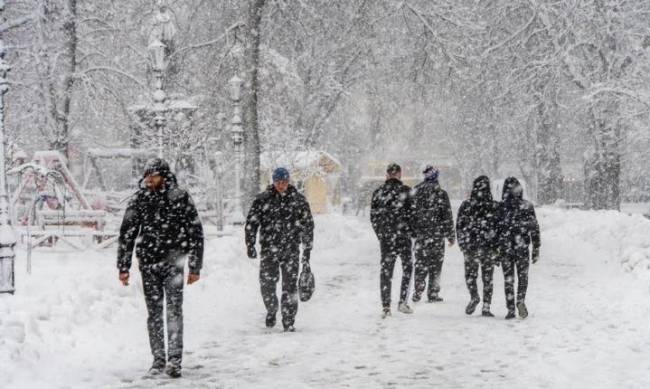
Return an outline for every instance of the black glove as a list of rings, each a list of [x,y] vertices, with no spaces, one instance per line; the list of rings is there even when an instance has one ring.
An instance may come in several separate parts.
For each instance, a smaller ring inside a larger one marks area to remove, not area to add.
[[[303,249],[301,262],[304,264],[309,264],[310,259],[311,249]]]
[[[248,258],[253,259],[257,258],[257,253],[256,249],[254,245],[249,245],[251,246],[247,246],[247,254]]]
[[[532,263],[535,264],[537,263],[540,257],[540,252],[539,247],[535,247],[532,251]]]

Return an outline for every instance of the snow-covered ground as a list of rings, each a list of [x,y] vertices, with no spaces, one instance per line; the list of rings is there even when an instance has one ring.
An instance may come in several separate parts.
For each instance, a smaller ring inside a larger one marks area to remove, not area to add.
[[[415,315],[397,314],[386,320],[380,320],[378,246],[366,219],[334,215],[317,218],[316,244],[311,263],[317,279],[317,291],[312,301],[300,305],[296,334],[264,329],[264,309],[259,295],[257,262],[245,258],[241,235],[208,242],[202,281],[185,289],[185,337],[184,378],[147,380],[141,378],[151,363],[146,332],[146,313],[141,285],[137,271],[129,288],[118,284],[113,251],[79,253],[35,251],[32,276],[25,274],[25,252],[19,252],[16,296],[0,295],[0,388],[148,388],[158,386],[173,388],[335,388],[423,387],[462,388],[528,387],[539,388],[650,388],[650,220],[611,212],[591,212],[544,209],[538,211],[543,233],[542,259],[531,270],[528,304],[531,314],[527,320],[506,321],[501,270],[495,272],[494,320],[463,314],[468,295],[464,284],[462,257],[457,248],[449,250],[443,271],[443,304],[415,304]]]

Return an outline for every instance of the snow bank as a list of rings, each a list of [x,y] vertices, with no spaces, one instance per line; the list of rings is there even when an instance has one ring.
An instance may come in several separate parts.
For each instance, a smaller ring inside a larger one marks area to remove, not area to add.
[[[567,244],[566,250],[570,252],[578,247],[583,251],[585,244],[592,247],[599,257],[622,265],[625,271],[633,273],[650,285],[650,220],[638,214],[631,215],[614,211],[595,211],[563,210],[550,207],[539,209],[539,217],[542,230],[542,244],[543,250],[548,249],[547,242],[555,243],[561,241]]]

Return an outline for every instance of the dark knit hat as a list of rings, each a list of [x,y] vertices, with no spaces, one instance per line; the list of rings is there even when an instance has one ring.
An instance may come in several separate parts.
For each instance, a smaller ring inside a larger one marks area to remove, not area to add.
[[[162,176],[167,176],[170,171],[169,163],[160,158],[155,158],[148,160],[145,166],[143,176],[145,177],[149,175],[153,175],[156,174]]]
[[[402,170],[400,166],[396,163],[392,163],[388,165],[386,172],[389,175],[394,175],[398,173],[401,173]]]
[[[423,171],[423,175],[428,179],[433,180],[437,180],[437,179],[439,175],[439,170],[433,166],[431,165],[427,165]]]
[[[290,177],[289,171],[285,168],[281,167],[275,169],[272,175],[272,180],[274,183],[280,181],[288,181]]]

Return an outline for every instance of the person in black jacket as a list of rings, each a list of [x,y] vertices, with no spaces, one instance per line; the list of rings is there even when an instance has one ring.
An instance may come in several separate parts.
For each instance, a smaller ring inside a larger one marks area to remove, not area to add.
[[[398,308],[400,312],[409,314],[414,312],[407,303],[409,288],[413,270],[411,246],[413,232],[412,225],[413,209],[410,188],[401,182],[401,167],[396,164],[390,164],[387,169],[387,179],[384,184],[374,191],[372,196],[370,216],[372,225],[380,243],[381,259],[380,292],[383,309],[383,318],[390,316],[392,279],[396,258],[400,257],[402,265],[402,280]]]
[[[282,276],[282,293],[281,304],[282,322],[285,332],[295,332],[294,325],[298,307],[298,285],[300,254],[300,245],[303,245],[302,260],[303,264],[309,264],[311,251],[313,246],[313,235],[314,223],[308,202],[303,195],[299,193],[295,187],[289,184],[289,172],[283,168],[278,168],[272,173],[273,184],[255,198],[248,214],[245,229],[245,238],[248,257],[252,259],[257,258],[257,252],[255,246],[257,235],[259,230],[261,251],[260,276],[261,294],[267,311],[266,325],[269,329],[275,326],[278,303],[276,287],[281,272]]]
[[[162,373],[164,368],[168,375],[175,378],[180,377],[183,345],[183,318],[182,314],[184,263],[187,257],[189,266],[188,285],[199,281],[203,258],[204,239],[202,226],[196,209],[188,192],[178,187],[176,178],[165,161],[157,158],[148,162],[145,168],[144,177],[140,182],[140,188],[130,201],[126,209],[120,231],[117,264],[120,282],[128,286],[129,275],[134,247],[142,277],[144,292],[148,313],[148,328],[151,350],[154,360],[149,373],[154,376]],[[165,338],[163,306],[166,300],[168,351],[165,355]]]
[[[502,201],[499,205],[497,211],[500,258],[504,275],[506,302],[508,313],[505,319],[513,319],[515,315],[515,305],[521,318],[527,317],[528,313],[525,301],[528,283],[528,275],[530,256],[529,246],[532,242],[532,262],[536,263],[539,259],[539,252],[541,243],[539,226],[533,205],[529,202],[523,199],[523,188],[517,178],[511,177],[505,180],[503,190]],[[515,272],[518,280],[516,299],[514,290]]]
[[[488,317],[494,317],[490,310],[493,288],[493,279],[494,263],[496,259],[498,242],[497,229],[497,204],[492,197],[489,178],[485,176],[480,176],[474,181],[470,199],[463,202],[458,212],[456,229],[459,245],[465,259],[465,277],[470,296],[470,301],[466,308],[466,314],[473,314],[480,300],[477,285],[479,266],[482,274],[483,288],[483,302],[482,315]]]
[[[427,286],[427,277],[428,281],[427,298],[430,303],[444,301],[439,295],[440,289],[440,280],[445,250],[444,239],[448,240],[450,247],[455,244],[455,236],[452,211],[448,194],[441,187],[438,180],[439,171],[432,166],[427,166],[423,172],[425,180],[414,187],[414,227],[416,239],[415,244],[415,289],[413,297],[414,302],[420,301],[422,294]]]

